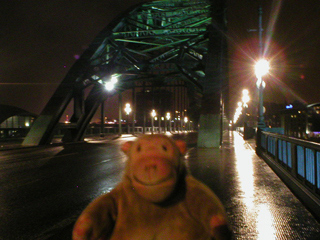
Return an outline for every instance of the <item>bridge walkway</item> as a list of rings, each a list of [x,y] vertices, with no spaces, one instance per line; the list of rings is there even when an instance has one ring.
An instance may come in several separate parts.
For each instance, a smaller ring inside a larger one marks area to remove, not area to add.
[[[230,132],[225,134],[221,149],[196,148],[196,144],[197,138],[196,133],[180,134],[175,134],[173,138],[181,138],[187,141],[189,150],[186,155],[186,163],[189,170],[194,176],[208,185],[219,196],[225,207],[228,215],[231,228],[234,234],[234,239],[256,240],[259,239],[313,240],[320,239],[320,224],[300,201],[295,196],[263,160],[256,155],[254,148],[254,140],[249,140],[245,141],[237,132]],[[72,225],[68,227],[50,239],[70,239]]]
[[[245,141],[237,132],[230,132],[225,135],[221,149],[207,149],[191,148],[187,156],[187,163],[193,175],[204,182],[212,188],[220,198],[226,208],[228,214],[231,227],[234,234],[234,239],[307,239],[320,239],[320,224],[313,216],[263,160],[256,155],[254,146],[255,144],[254,140],[249,140]]]

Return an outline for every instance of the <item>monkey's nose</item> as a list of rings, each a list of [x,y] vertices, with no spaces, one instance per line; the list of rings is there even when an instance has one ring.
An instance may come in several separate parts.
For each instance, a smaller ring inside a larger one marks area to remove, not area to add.
[[[146,165],[145,167],[145,171],[156,171],[158,167],[157,166],[156,164],[152,164],[150,165]]]

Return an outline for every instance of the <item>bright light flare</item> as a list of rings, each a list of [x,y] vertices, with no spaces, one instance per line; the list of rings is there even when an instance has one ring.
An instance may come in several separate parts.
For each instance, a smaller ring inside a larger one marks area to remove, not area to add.
[[[113,75],[112,75],[111,79],[111,83],[116,84],[118,81],[117,77]]]
[[[114,89],[114,84],[110,82],[106,82],[104,85],[106,89],[106,90],[110,91]]]
[[[243,90],[242,102],[245,104],[247,104],[250,100],[249,91],[246,89]]]
[[[243,107],[245,107],[245,108],[249,106],[247,104],[250,100],[249,91],[246,89],[245,89],[241,92],[243,93],[242,97]]]
[[[129,115],[132,110],[129,103],[127,103],[125,109],[124,109],[127,115]]]
[[[118,81],[117,77],[113,75],[112,74],[110,81],[104,83],[104,85],[106,89],[106,90],[111,91],[115,88],[115,85]]]
[[[237,122],[239,118],[242,113],[242,108],[243,110],[242,106],[242,102],[238,102],[238,108],[236,110],[233,121],[235,124]]]
[[[166,117],[167,120],[170,120],[171,116],[170,112],[167,112]]]
[[[268,73],[270,68],[269,62],[265,59],[262,59],[258,61],[255,66],[255,73],[258,79],[260,79],[260,78]]]

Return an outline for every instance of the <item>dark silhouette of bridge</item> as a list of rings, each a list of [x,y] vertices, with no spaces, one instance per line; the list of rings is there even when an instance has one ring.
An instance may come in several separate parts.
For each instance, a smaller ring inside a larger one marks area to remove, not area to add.
[[[153,109],[162,114],[169,111],[172,117],[182,117],[186,109],[191,121],[200,122],[199,137],[199,145],[206,147],[219,147],[221,140],[222,120],[227,108],[226,46],[225,34],[226,29],[225,16],[225,0],[213,1],[177,1],[162,1],[148,2],[132,7],[104,28],[69,71],[33,125],[29,133],[25,139],[22,145],[42,145],[50,143],[63,113],[69,105],[73,103],[73,111],[68,130],[65,134],[64,141],[72,142],[81,140],[90,121],[101,104],[112,95],[120,95],[129,90],[133,92],[133,106],[135,114],[140,111],[144,118]],[[151,93],[150,104],[145,105],[143,109],[138,109],[136,95],[140,95],[140,102],[147,99]],[[159,100],[160,92],[167,92],[170,99],[163,104],[163,97]]]
[[[231,138],[222,144],[226,113],[228,109],[227,81],[227,52],[225,34],[226,30],[225,13],[226,5],[224,0],[209,1],[201,0],[175,0],[148,2],[132,7],[104,28],[69,71],[33,125],[22,145],[45,145],[51,143],[55,132],[59,126],[59,121],[68,106],[73,105],[73,112],[66,130],[62,138],[64,142],[75,142],[83,140],[87,128],[96,111],[109,97],[118,95],[120,100],[123,93],[132,92],[133,122],[140,117],[144,126],[151,110],[155,108],[160,117],[169,112],[172,118],[181,119],[186,116],[198,126],[197,144],[205,156],[199,160],[195,154],[194,159],[212,164],[212,155],[208,155],[203,148],[213,148],[217,160],[223,161],[229,172],[228,161],[233,158],[231,149],[235,140]],[[257,155],[252,155],[247,143],[240,144],[242,152],[254,160],[257,171],[261,171],[260,155],[282,179],[303,201],[313,213],[319,217],[320,161],[320,149],[318,145],[263,131],[259,131],[257,138]],[[257,175],[258,183],[266,186],[271,182],[265,172]],[[252,195],[253,184],[248,193],[249,206],[252,199],[260,197]],[[237,198],[229,204],[232,209],[237,203]],[[242,154],[235,158],[242,164]],[[230,189],[234,188],[236,183],[232,182]],[[224,145],[221,152],[217,147]],[[277,190],[277,186],[272,185],[273,190]],[[246,191],[240,190],[239,196]],[[259,188],[259,194],[264,194]],[[248,174],[245,168],[244,175]],[[283,210],[288,209],[284,205]]]

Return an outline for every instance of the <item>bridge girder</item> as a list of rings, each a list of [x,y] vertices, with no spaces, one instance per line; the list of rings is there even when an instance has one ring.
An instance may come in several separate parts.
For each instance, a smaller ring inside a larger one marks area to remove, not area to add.
[[[71,120],[71,127],[68,136],[63,137],[68,141],[77,141],[81,140],[88,124],[101,103],[110,96],[132,88],[137,82],[160,83],[164,86],[175,81],[180,81],[184,82],[192,101],[199,105],[205,84],[209,41],[209,32],[216,23],[212,1],[200,0],[183,1],[179,0],[172,0],[168,1],[154,1],[141,4],[125,12],[120,18],[116,19],[100,32],[93,42],[72,67],[42,112],[33,125],[23,144],[28,145],[41,145],[51,143],[54,131],[58,125],[60,118],[71,101],[74,101],[74,111]],[[117,76],[118,81],[112,91],[108,92],[104,87],[110,80],[111,76]],[[216,29],[214,34],[219,34],[220,29]],[[89,95],[84,93],[90,91]]]

